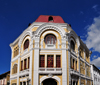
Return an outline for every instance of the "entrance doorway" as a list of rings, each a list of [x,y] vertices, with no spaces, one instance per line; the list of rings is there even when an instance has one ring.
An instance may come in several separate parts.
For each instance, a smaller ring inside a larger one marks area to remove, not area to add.
[[[43,85],[57,85],[57,83],[54,79],[48,78],[50,79],[47,79],[43,81]]]

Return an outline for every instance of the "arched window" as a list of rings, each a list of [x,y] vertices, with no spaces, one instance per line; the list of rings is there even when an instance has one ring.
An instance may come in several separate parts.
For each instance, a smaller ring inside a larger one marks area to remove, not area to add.
[[[29,40],[27,39],[24,43],[24,50],[28,48],[29,46]]]
[[[17,65],[16,63],[13,67],[13,74],[17,73]]]
[[[73,41],[71,40],[70,44],[71,42],[71,51],[75,51],[75,45]]]
[[[51,34],[47,34],[49,35],[46,35],[44,40],[46,44],[55,44],[56,43],[56,39],[55,35]]]
[[[51,15],[48,19],[48,21],[53,21],[53,17]]]

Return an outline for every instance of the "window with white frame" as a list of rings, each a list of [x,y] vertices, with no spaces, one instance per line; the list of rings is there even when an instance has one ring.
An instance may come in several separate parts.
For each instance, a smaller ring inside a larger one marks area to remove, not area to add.
[[[52,45],[56,43],[56,36],[52,34],[49,34],[45,36],[44,40],[45,44],[47,44],[48,46],[48,44]]]

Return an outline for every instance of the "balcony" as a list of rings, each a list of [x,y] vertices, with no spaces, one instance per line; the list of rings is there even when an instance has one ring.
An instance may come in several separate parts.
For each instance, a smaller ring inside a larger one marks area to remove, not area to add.
[[[62,74],[62,68],[39,68],[39,73],[42,74],[46,74],[50,73],[55,74]]]
[[[46,48],[52,49],[56,48],[56,45],[54,44],[46,44]]]
[[[28,75],[29,73],[29,69],[27,69],[19,72],[19,76]]]
[[[13,62],[19,58],[17,57],[21,56],[19,54],[17,55],[13,58],[12,57],[11,62]]]
[[[72,69],[70,69],[70,73],[71,75],[75,75],[79,76],[79,74],[80,76],[79,71]]]
[[[13,80],[11,79],[16,79],[17,77],[17,73],[10,75],[10,79]]]

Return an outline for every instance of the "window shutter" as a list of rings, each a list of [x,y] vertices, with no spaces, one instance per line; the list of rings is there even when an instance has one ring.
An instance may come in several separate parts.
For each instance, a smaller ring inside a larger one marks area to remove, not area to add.
[[[23,69],[23,61],[21,61],[21,72]]]
[[[26,69],[27,59],[25,59],[24,62],[24,69]]]
[[[61,62],[60,55],[57,55],[56,58],[56,67],[59,67],[57,68],[61,67]]]
[[[47,60],[47,66],[49,67],[53,67],[53,55],[48,55]]]
[[[44,67],[45,66],[45,62],[44,55],[40,55],[40,67]]]
[[[28,69],[30,65],[30,56],[28,59]]]

